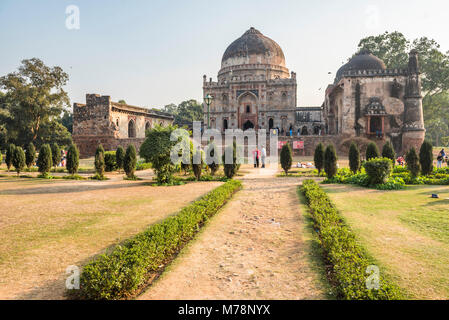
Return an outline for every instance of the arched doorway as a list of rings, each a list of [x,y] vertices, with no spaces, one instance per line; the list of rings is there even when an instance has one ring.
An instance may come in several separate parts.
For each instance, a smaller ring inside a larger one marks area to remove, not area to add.
[[[245,122],[243,126],[243,130],[245,131],[247,130],[254,129],[254,124],[250,121],[249,120]]]
[[[320,127],[316,126],[314,128],[314,135],[319,135],[320,129]]]
[[[227,130],[228,128],[228,121],[229,120],[225,119],[223,121],[223,130]]]
[[[380,136],[383,134],[382,129],[382,117],[378,117],[374,116],[370,118],[370,133],[377,135],[375,136]]]
[[[151,129],[151,125],[149,121],[147,121],[145,125],[145,131],[147,131]]]
[[[128,137],[131,138],[135,138],[136,136],[136,128],[134,120],[130,120],[128,124]]]
[[[269,121],[269,128],[270,130],[274,128],[274,122],[273,118],[270,118]]]
[[[301,131],[301,135],[308,135],[308,130],[307,126],[304,126]]]

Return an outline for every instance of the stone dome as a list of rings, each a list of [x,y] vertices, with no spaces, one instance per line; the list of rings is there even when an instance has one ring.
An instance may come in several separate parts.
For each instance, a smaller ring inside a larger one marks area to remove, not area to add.
[[[259,31],[252,27],[239,38],[232,43],[226,50],[222,59],[222,68],[239,65],[250,64],[264,64],[285,67],[285,59],[284,54],[280,46],[273,40],[265,36]]]
[[[342,66],[337,72],[336,76],[336,80],[338,80],[342,77],[343,73],[350,71],[376,70],[385,70],[386,68],[385,64],[383,61],[366,50],[363,50],[358,53],[352,58],[351,58],[349,62]]]

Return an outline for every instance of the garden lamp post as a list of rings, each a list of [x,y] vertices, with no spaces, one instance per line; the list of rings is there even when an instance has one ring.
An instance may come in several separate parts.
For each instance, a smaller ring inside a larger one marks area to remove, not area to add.
[[[209,94],[208,93],[204,99],[205,104],[206,102],[207,108],[207,128],[210,129],[210,104],[212,103],[213,97]]]

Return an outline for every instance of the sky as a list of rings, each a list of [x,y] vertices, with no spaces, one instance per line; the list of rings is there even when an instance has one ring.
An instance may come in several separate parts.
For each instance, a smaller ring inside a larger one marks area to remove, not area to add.
[[[449,0],[400,0],[388,1],[338,0],[303,1],[299,0],[220,0],[149,1],[139,0],[41,0],[37,1],[0,0],[0,76],[16,70],[22,60],[34,57],[40,58],[49,66],[59,65],[70,75],[66,89],[72,102],[85,103],[85,93],[94,93],[111,96],[113,101],[123,100],[132,105],[161,108],[165,105],[191,99],[202,101],[202,81],[204,73],[216,81],[223,53],[229,45],[252,26],[280,44],[285,56],[287,68],[297,73],[298,89],[298,106],[319,106],[323,102],[325,86],[333,82],[336,71],[356,50],[361,38],[389,31],[401,31],[409,40],[424,36],[435,39],[444,51],[449,51],[448,21]],[[73,11],[66,13],[67,7],[75,5],[79,12],[79,29]]]

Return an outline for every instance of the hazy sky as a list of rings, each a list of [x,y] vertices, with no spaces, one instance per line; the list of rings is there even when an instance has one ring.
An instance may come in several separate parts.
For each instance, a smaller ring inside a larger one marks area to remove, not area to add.
[[[202,79],[203,73],[216,80],[223,54],[228,45],[252,26],[277,42],[283,48],[288,69],[298,72],[298,106],[321,105],[325,87],[332,82],[336,71],[356,50],[359,40],[364,37],[390,31],[400,31],[411,39],[422,36],[433,38],[440,43],[444,51],[449,51],[449,1],[425,0],[363,1],[359,0],[319,1],[278,1],[255,0],[187,1],[89,0],[78,1],[52,0],[27,1],[15,0],[0,0],[0,75],[14,71],[24,58],[39,57],[48,65],[59,65],[71,76],[67,88],[72,102],[85,102],[85,93],[96,93],[111,96],[114,101],[123,99],[130,104],[152,107],[158,107],[192,98],[202,100]],[[70,5],[76,5],[80,12],[80,30],[69,30],[66,26],[66,7]]]

